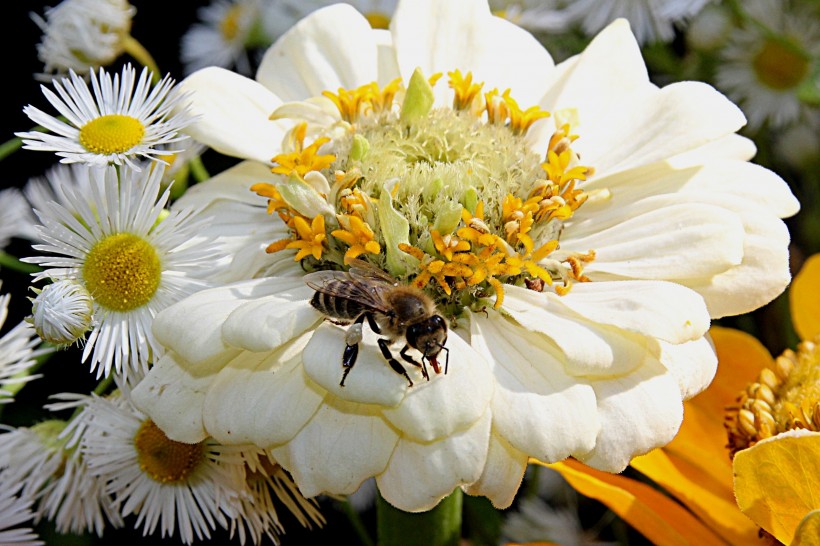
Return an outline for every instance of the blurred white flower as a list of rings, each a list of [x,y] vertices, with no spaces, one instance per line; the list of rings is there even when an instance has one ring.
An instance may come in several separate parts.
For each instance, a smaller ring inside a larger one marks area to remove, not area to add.
[[[39,378],[41,375],[30,374],[29,370],[35,363],[35,357],[45,353],[45,349],[36,349],[39,341],[33,328],[27,322],[20,322],[4,334],[0,339],[0,404],[8,403],[13,401],[11,390],[23,383]],[[3,326],[8,315],[8,307],[11,294],[3,294],[0,298],[0,327]]]
[[[44,544],[30,528],[17,527],[31,520],[33,516],[31,509],[32,500],[20,499],[11,488],[0,488],[0,544],[7,546],[40,546]]]
[[[32,315],[30,321],[40,338],[57,346],[65,346],[79,341],[92,326],[93,299],[84,286],[75,280],[61,279],[47,285],[41,290],[35,289],[36,297],[31,299],[32,303]]]

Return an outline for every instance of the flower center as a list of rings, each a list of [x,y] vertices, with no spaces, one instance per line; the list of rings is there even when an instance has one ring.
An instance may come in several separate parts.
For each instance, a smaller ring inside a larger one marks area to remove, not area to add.
[[[93,246],[87,256],[82,271],[86,286],[94,299],[102,306],[111,310],[123,312],[135,309],[149,302],[155,294],[161,279],[161,262],[155,249],[150,243],[135,235],[128,233],[120,233],[105,237]]]
[[[390,22],[390,17],[382,12],[372,11],[364,14],[365,17],[370,24],[373,29],[388,29]]]
[[[122,153],[126,152],[141,142],[145,133],[145,128],[141,121],[133,117],[119,114],[110,114],[98,117],[88,122],[80,129],[79,140],[82,146],[90,152],[103,155]]]
[[[794,429],[806,429],[820,432],[820,345],[820,338],[813,340],[799,343],[797,352],[788,350],[776,359],[774,369],[762,369],[757,381],[751,384],[738,396],[737,404],[728,408],[725,423],[728,432],[730,452],[732,456],[738,451],[752,446],[761,440]]]
[[[810,64],[810,60],[793,47],[779,40],[771,39],[766,39],[762,48],[753,59],[753,67],[758,80],[768,87],[777,90],[786,90],[794,88],[804,79],[808,72]]]
[[[219,27],[223,36],[226,41],[231,41],[235,39],[239,32],[239,22],[241,14],[241,6],[237,4],[230,7],[226,10],[224,18],[221,21]]]
[[[202,443],[186,444],[170,440],[152,420],[146,420],[140,427],[135,436],[134,443],[140,468],[152,479],[163,484],[182,482],[191,475],[203,459],[204,451]]]
[[[399,79],[381,88],[373,82],[356,89],[322,93],[338,108],[340,120],[331,127],[313,129],[321,135],[307,146],[308,123],[298,123],[289,135],[290,149],[275,157],[273,172],[283,176],[281,184],[257,184],[251,189],[268,198],[268,212],[276,212],[291,229],[292,237],[271,243],[268,253],[293,248],[306,269],[345,269],[353,259],[364,259],[401,281],[428,291],[442,311],[456,317],[464,307],[484,308],[483,299],[494,295],[494,308],[502,305],[505,283],[541,290],[557,280],[565,283],[555,291],[566,292],[571,280],[584,281],[581,264],[594,258],[592,252],[558,261],[548,257],[557,247],[563,224],[587,198],[585,193],[575,187],[593,171],[581,165],[569,146],[576,137],[565,123],[551,137],[544,157],[532,149],[526,135],[534,123],[551,115],[536,106],[522,110],[507,90],[482,92],[483,85],[456,70],[450,73],[449,84],[454,92],[452,107],[434,109],[433,88],[439,76],[426,79],[417,70],[404,90]]]

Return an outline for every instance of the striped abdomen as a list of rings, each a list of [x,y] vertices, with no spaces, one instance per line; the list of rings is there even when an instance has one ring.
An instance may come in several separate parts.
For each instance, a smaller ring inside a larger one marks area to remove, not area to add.
[[[368,309],[363,305],[352,299],[337,295],[332,295],[322,292],[316,291],[310,301],[312,306],[322,313],[331,317],[346,320],[354,320],[360,315]]]

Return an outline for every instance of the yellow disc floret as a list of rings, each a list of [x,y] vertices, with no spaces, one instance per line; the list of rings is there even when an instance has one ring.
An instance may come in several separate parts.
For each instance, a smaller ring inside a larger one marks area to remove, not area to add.
[[[204,459],[204,452],[202,443],[192,444],[186,444],[170,440],[152,420],[146,420],[140,427],[134,438],[134,445],[141,470],[152,479],[162,484],[174,484],[186,480]]]
[[[796,87],[808,74],[810,66],[810,60],[800,51],[789,43],[769,38],[754,58],[752,63],[755,74],[760,82],[772,89],[779,90],[787,90]]]
[[[119,114],[109,114],[94,119],[85,124],[80,130],[79,135],[80,144],[88,151],[97,154],[106,155],[126,152],[142,142],[145,132],[145,127],[141,121],[133,117]]]
[[[149,302],[153,297],[160,283],[162,270],[159,257],[154,247],[148,242],[136,235],[128,233],[119,233],[105,237],[94,245],[88,253],[82,271],[86,287],[96,302],[103,307],[111,310],[123,312],[135,309]]]

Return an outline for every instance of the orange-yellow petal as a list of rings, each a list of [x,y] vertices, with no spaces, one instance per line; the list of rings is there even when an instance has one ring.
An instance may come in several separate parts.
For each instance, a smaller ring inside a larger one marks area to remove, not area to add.
[[[795,533],[795,537],[789,546],[817,546],[820,542],[820,510],[814,510],[804,517],[801,521]]]
[[[740,509],[758,525],[786,544],[790,543],[800,522],[810,512],[820,508],[820,433],[804,431],[797,433],[786,433],[756,444],[750,448],[739,451],[734,457],[735,491]]]
[[[724,450],[723,456],[727,467],[724,481],[717,480],[712,474],[701,466],[691,463],[661,449],[656,449],[649,453],[632,460],[631,466],[651,479],[684,504],[713,530],[730,544],[766,544],[758,539],[758,527],[738,509],[733,493],[731,470],[729,466],[728,451]],[[721,442],[725,445],[725,432]]]
[[[820,334],[820,254],[815,254],[805,262],[793,280],[789,292],[789,296],[792,318],[795,329],[802,340],[810,340]]]
[[[588,467],[576,461],[569,460],[559,463],[545,465],[559,472],[577,492],[601,502],[640,532],[654,544],[672,545],[727,546],[724,541],[683,507],[672,499],[648,485],[621,475],[602,472]]]

